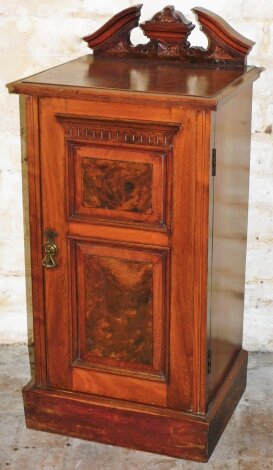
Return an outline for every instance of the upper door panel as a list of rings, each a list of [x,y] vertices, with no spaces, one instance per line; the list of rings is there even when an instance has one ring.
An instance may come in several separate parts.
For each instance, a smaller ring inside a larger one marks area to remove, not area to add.
[[[168,187],[167,176],[171,168],[171,151],[173,136],[178,131],[179,125],[160,123],[150,123],[143,121],[113,121],[79,116],[57,115],[58,120],[64,128],[66,147],[68,202],[67,214],[69,220],[99,220],[108,223],[142,224],[165,230],[170,224],[170,188]]]
[[[126,149],[113,149],[90,146],[76,145],[72,143],[69,146],[69,189],[70,197],[69,218],[90,219],[96,217],[109,220],[144,221],[155,224],[166,225],[164,184],[165,176],[165,154],[139,151],[130,151]]]

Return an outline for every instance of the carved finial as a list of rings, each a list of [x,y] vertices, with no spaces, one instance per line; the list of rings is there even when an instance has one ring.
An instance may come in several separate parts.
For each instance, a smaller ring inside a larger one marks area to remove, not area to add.
[[[175,10],[174,6],[169,5],[159,12],[154,15],[151,20],[145,22],[139,25],[146,36],[152,40],[156,41],[161,44],[169,44],[178,45],[182,48],[190,47],[190,43],[187,40],[187,38],[195,26],[191,22],[187,20],[181,12]]]
[[[255,43],[242,36],[232,28],[221,18],[215,14],[203,8],[193,8],[202,29],[208,39],[208,48],[196,47],[190,47],[188,37],[195,26],[180,12],[175,10],[174,6],[169,5],[153,16],[151,20],[143,22],[140,26],[144,33],[150,40],[147,44],[134,46],[130,40],[131,31],[138,25],[142,5],[137,5],[122,11],[113,17],[98,30],[94,33],[83,38],[94,51],[94,56],[111,56],[154,59],[165,59],[181,61],[185,66],[223,68],[243,68],[246,64],[246,57]]]
[[[161,11],[155,14],[149,22],[157,22],[172,23],[176,23],[185,22],[189,23],[181,12],[175,10],[175,7],[172,5],[168,5]]]

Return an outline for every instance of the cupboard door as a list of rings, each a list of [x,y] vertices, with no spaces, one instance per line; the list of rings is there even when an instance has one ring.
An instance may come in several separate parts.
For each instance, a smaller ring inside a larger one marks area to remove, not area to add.
[[[43,99],[40,108],[40,149],[41,161],[43,234],[48,229],[55,231],[54,243],[57,247],[55,255],[56,266],[52,269],[44,268],[46,358],[47,362],[47,385],[54,388],[179,409],[189,400],[189,376],[187,368],[183,367],[184,330],[183,311],[177,308],[170,311],[171,301],[182,290],[172,278],[171,265],[181,267],[181,247],[173,254],[171,213],[181,207],[172,206],[171,195],[173,154],[172,141],[180,126],[177,122],[168,122],[169,114],[164,115],[165,122],[141,121],[147,115],[147,111],[135,121],[129,119],[129,110],[119,110],[119,119],[111,121],[113,141],[109,142],[105,129],[110,126],[108,118],[92,116],[95,104]],[[114,207],[101,207],[101,196],[106,193],[108,206],[113,181],[122,183],[114,201]],[[72,132],[59,121],[65,112],[74,113]],[[114,141],[116,120],[120,129],[132,129],[123,132],[123,143]],[[91,125],[103,127],[102,134],[94,134],[97,140],[102,136],[101,141],[92,142]],[[104,185],[102,166],[109,177],[109,185]],[[88,119],[75,115],[75,111],[84,112]],[[123,186],[130,181],[135,188]],[[172,282],[177,290],[171,294]],[[111,168],[117,176],[112,179]],[[122,113],[127,114],[122,121]]]

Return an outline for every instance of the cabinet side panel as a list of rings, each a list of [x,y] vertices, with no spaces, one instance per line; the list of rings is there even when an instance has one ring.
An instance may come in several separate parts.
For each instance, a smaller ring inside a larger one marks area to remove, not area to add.
[[[242,346],[246,250],[248,207],[251,110],[252,85],[245,86],[221,107],[216,114],[215,146],[217,152],[216,175],[214,179],[214,213],[213,236],[212,286],[211,309],[211,338],[212,368],[209,377],[209,401],[220,385]]]

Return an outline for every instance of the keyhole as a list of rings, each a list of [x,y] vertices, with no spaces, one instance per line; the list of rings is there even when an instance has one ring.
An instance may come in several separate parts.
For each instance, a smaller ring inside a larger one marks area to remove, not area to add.
[[[126,182],[125,185],[125,191],[129,192],[133,190],[134,188],[134,184],[131,182]]]

